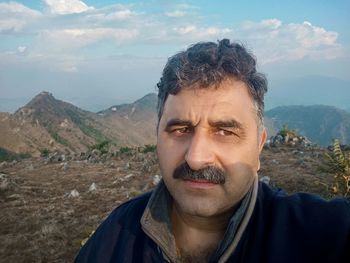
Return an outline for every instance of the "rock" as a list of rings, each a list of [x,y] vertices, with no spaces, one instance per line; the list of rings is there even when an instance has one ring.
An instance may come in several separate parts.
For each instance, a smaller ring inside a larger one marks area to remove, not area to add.
[[[160,182],[161,178],[161,176],[159,175],[154,175],[153,177],[153,181],[152,182],[154,186],[158,184]]]
[[[135,175],[133,174],[129,174],[125,176],[124,179],[129,179],[133,177]]]
[[[8,162],[4,161],[0,163],[0,169],[4,169],[8,167]]]
[[[271,139],[267,139],[264,145],[265,148],[269,148],[271,145]]]
[[[96,184],[94,182],[90,185],[89,190],[89,192],[92,192],[97,190]]]
[[[76,198],[80,196],[79,192],[75,189],[74,189],[69,193],[68,197],[75,198]]]
[[[100,156],[101,155],[101,151],[97,150],[98,149],[93,149],[91,152],[92,155],[96,156]]]
[[[69,166],[67,162],[63,163],[62,164],[62,170],[66,171],[67,169],[68,171]]]
[[[268,185],[269,185],[271,180],[269,176],[263,176],[258,180],[260,181]]]
[[[33,164],[30,164],[27,169],[30,171],[33,171],[34,169],[34,168]]]
[[[62,162],[66,161],[66,155],[64,154],[63,153],[60,157],[60,159]]]
[[[299,138],[298,137],[294,137],[292,140],[293,142],[298,143],[299,142]]]
[[[8,175],[1,173],[0,174],[0,192],[4,192],[10,190],[11,190],[17,186],[17,185],[12,178]]]
[[[279,134],[275,136],[271,136],[270,141],[270,145],[273,146],[277,146],[283,143],[284,142],[284,138],[280,135]]]
[[[288,143],[290,138],[289,134],[286,134],[284,138],[284,142],[287,143]]]
[[[12,160],[14,161],[10,162],[9,166],[15,166],[13,165],[17,164],[17,160]]]

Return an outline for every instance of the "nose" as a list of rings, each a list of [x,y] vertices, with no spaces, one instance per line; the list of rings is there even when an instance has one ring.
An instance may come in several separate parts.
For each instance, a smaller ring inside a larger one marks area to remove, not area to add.
[[[198,132],[193,134],[190,142],[189,142],[185,157],[185,160],[188,164],[193,170],[198,170],[214,164],[215,157],[210,140],[205,134]]]

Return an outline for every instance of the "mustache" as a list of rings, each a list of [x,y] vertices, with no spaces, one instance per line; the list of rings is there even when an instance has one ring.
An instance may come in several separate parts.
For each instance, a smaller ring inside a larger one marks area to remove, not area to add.
[[[211,183],[220,184],[224,184],[225,182],[226,174],[224,170],[220,168],[214,166],[210,166],[203,168],[199,170],[194,170],[185,162],[180,165],[174,170],[173,174],[173,178],[177,179],[192,180],[205,180]]]

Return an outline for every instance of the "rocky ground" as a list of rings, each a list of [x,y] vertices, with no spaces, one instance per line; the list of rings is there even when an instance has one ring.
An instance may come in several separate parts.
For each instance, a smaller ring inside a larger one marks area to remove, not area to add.
[[[5,163],[0,164],[0,262],[72,262],[83,241],[113,209],[124,201],[153,188],[160,178],[156,155],[152,152],[144,153],[134,150],[102,155],[98,152],[72,156],[54,154],[47,157],[28,159],[19,162]],[[331,197],[329,188],[332,183],[332,175],[319,172],[319,167],[323,159],[323,154],[327,149],[318,148],[301,141],[292,141],[285,143],[274,139],[266,145],[261,157],[262,167],[259,175],[262,179],[291,193],[298,191],[310,192],[319,194],[326,198]]]

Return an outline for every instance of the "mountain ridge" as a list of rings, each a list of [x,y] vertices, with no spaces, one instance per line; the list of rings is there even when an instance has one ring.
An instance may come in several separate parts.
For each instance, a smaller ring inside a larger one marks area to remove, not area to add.
[[[106,141],[118,147],[125,146],[138,146],[148,144],[155,144],[156,140],[157,107],[157,94],[149,93],[132,103],[115,105],[96,113],[84,110],[70,103],[56,99],[51,93],[43,91],[37,95],[25,105],[13,113],[0,113],[0,147],[15,153],[29,153],[35,156],[39,156],[43,149],[53,151],[84,152],[94,145]],[[265,116],[265,124],[270,135],[274,135],[286,123],[290,129],[298,129],[302,135],[307,137],[313,142],[323,146],[331,144],[333,138],[338,138],[344,145],[350,141],[350,113],[332,106],[318,105],[309,106],[301,105],[293,105],[291,106],[282,106],[266,111]]]
[[[333,140],[337,138],[344,144],[348,143],[350,140],[350,114],[346,111],[333,106],[323,105],[313,105],[309,106],[301,105],[292,105],[288,106],[280,106],[270,110],[265,113],[265,116],[271,119],[276,129],[281,129],[283,125],[287,125],[291,129],[295,129],[299,130],[300,134],[309,138],[315,143],[325,146],[331,144]]]

